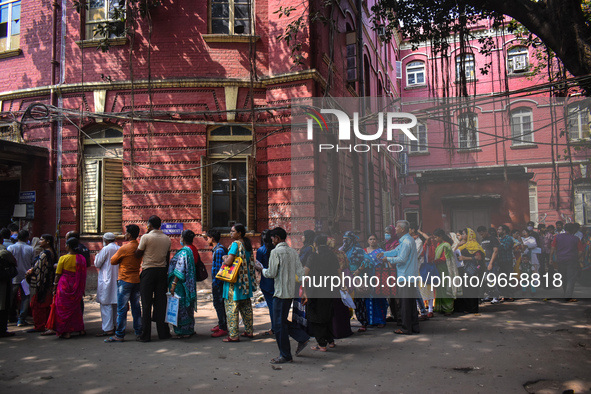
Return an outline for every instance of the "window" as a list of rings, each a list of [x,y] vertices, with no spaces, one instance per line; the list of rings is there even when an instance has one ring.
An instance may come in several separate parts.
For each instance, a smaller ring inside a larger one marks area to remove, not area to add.
[[[405,210],[404,214],[405,220],[412,224],[419,225],[419,212],[415,210]]]
[[[20,44],[20,23],[21,3],[20,1],[0,0],[0,52],[11,50],[18,49]]]
[[[524,144],[529,143],[533,143],[533,115],[531,109],[527,108],[519,108],[511,111],[511,126],[513,142],[513,145]]]
[[[415,61],[407,64],[406,70],[407,78],[407,86],[416,85],[420,85],[425,84],[425,64],[420,61]]]
[[[528,59],[529,54],[527,48],[523,46],[517,46],[507,51],[507,65],[509,73],[522,73],[527,71],[529,66]]]
[[[427,130],[426,125],[419,123],[413,128],[412,132],[418,140],[412,140],[408,139],[409,144],[410,148],[409,150],[411,153],[426,152],[428,151],[427,140]]]
[[[107,34],[100,33],[98,26],[100,24],[104,24],[108,22],[113,22],[117,17],[118,8],[125,7],[125,0],[87,0],[88,8],[86,16],[86,29],[85,40],[97,39],[104,38]],[[125,34],[125,29],[124,22],[120,21],[116,21],[114,25],[114,30],[110,31],[107,38],[112,38],[123,37]]]
[[[575,222],[579,223],[585,226],[591,225],[591,185],[576,185],[575,188],[575,195],[574,210]]]
[[[570,139],[572,140],[585,139],[590,137],[589,116],[589,110],[587,106],[580,104],[575,104],[568,107],[567,121],[568,121],[567,127]]]
[[[208,157],[202,157],[201,182],[202,204],[202,230],[214,228],[228,232],[234,223],[244,223],[249,230],[255,230],[256,194],[256,162],[253,155],[252,141],[253,137],[250,129],[237,126],[220,126],[209,131],[208,140]],[[229,156],[233,157],[229,160],[224,160]]]
[[[536,223],[538,222],[538,205],[537,186],[534,182],[530,182],[529,187],[529,195],[530,217],[530,221],[532,221]]]
[[[478,147],[478,116],[474,113],[465,113],[459,115],[458,120],[458,133],[459,149],[473,149]]]
[[[86,135],[83,142],[84,148],[82,214],[82,232],[88,234],[94,234],[107,232],[122,233],[122,203],[123,133],[118,127],[97,125],[85,131]]]
[[[473,54],[463,54],[456,57],[456,81],[460,81],[462,78],[462,71],[464,74],[466,80],[471,80],[475,79],[475,62]]]
[[[211,0],[211,33],[216,34],[252,34],[250,0]]]
[[[349,82],[357,80],[357,40],[355,32],[348,32],[346,35],[346,50],[347,72],[347,81]]]

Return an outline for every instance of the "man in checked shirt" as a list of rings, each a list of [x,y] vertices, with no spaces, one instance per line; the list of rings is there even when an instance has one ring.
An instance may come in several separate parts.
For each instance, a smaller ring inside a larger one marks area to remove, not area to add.
[[[211,329],[212,332],[211,337],[217,337],[228,336],[226,315],[223,297],[223,282],[215,278],[222,266],[223,262],[223,256],[227,255],[228,250],[219,242],[221,237],[220,233],[216,230],[208,230],[206,234],[203,236],[210,247],[212,247],[212,295],[214,308],[218,317],[218,325]]]

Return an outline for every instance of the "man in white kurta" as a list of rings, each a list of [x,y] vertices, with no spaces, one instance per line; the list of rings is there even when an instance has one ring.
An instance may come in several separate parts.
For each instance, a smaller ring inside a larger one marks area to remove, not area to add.
[[[103,241],[104,247],[96,256],[94,260],[94,264],[98,270],[97,302],[100,303],[101,316],[102,320],[102,332],[96,336],[105,336],[114,335],[116,325],[117,313],[117,288],[118,266],[110,263],[113,256],[120,247],[115,242],[115,234],[108,232],[103,235]]]

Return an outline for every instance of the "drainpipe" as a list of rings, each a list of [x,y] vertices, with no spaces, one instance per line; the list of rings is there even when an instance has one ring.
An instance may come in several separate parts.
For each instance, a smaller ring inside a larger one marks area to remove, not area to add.
[[[55,91],[57,68],[59,64],[56,59],[57,35],[57,28],[58,8],[60,7],[56,0],[52,1],[52,33],[51,56],[51,79],[50,83],[51,87],[50,94],[50,104],[54,107],[56,104],[56,95]],[[50,125],[50,149],[49,172],[49,183],[55,183],[55,143],[56,125],[53,120]]]
[[[359,72],[358,75],[360,97],[363,97],[360,101],[361,106],[360,111],[360,118],[365,117],[365,102],[368,98],[365,97],[365,83],[369,82],[364,80],[364,72],[363,41],[363,24],[362,15],[363,9],[361,0],[356,0],[357,14],[357,43]],[[365,229],[366,237],[374,231],[371,227],[372,222],[370,204],[371,204],[370,197],[371,197],[369,181],[369,164],[368,155],[362,155],[362,160],[364,184]]]

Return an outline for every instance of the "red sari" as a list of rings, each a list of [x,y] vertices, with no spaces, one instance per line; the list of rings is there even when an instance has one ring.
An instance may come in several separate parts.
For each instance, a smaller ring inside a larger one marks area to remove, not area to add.
[[[64,269],[58,283],[57,289],[49,319],[48,318],[47,329],[53,329],[60,336],[65,333],[84,331],[84,325],[82,312],[80,304],[85,291],[86,279],[86,261],[83,255],[76,254],[76,272],[72,272]]]

